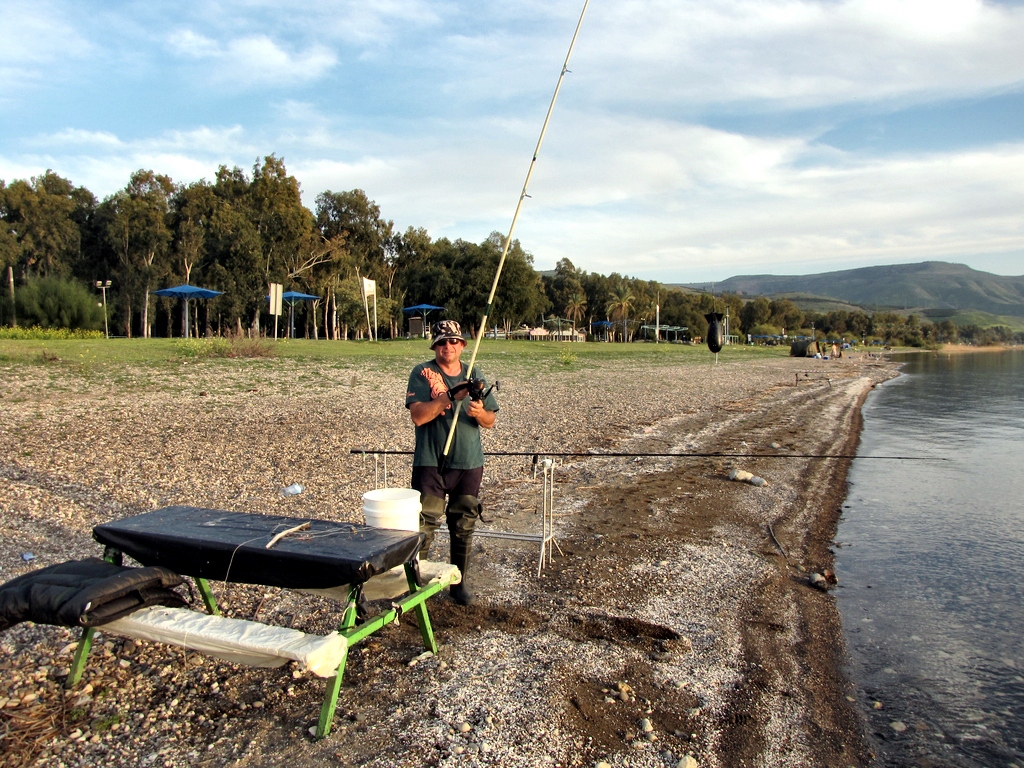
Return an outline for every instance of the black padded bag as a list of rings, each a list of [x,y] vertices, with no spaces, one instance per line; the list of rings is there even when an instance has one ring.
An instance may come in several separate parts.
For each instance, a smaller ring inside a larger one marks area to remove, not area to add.
[[[0,632],[24,621],[71,627],[86,627],[99,626],[127,615],[141,608],[153,605],[183,607],[188,603],[172,588],[184,583],[180,576],[164,567],[133,568],[115,565],[98,558],[89,558],[84,560],[67,562],[27,573],[0,586]]]

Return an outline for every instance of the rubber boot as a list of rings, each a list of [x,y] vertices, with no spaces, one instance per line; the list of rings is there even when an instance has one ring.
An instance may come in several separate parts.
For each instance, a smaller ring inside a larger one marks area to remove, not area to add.
[[[474,595],[470,592],[468,584],[472,538],[464,539],[452,539],[450,550],[450,560],[452,564],[458,567],[462,575],[460,583],[450,587],[450,595],[457,604],[464,606],[472,605],[475,601]]]
[[[457,604],[465,606],[473,604],[474,598],[469,588],[470,555],[472,544],[472,536],[476,522],[482,512],[482,506],[475,496],[459,496],[449,504],[446,514],[450,537],[450,562],[458,567],[463,575],[460,583],[450,588],[451,597]]]
[[[445,512],[445,499],[421,493],[420,531],[427,536],[426,540],[419,552],[422,558],[426,559],[435,536],[436,532],[440,525],[440,521]]]

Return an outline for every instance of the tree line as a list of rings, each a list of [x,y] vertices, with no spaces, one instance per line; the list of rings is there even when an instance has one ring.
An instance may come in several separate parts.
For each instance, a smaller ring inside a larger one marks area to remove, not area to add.
[[[195,304],[195,334],[266,334],[269,282],[320,298],[298,304],[298,334],[310,338],[342,339],[365,337],[368,331],[361,290],[361,277],[377,282],[377,336],[393,338],[404,335],[403,307],[428,303],[446,308],[440,315],[460,321],[466,331],[476,333],[504,243],[497,231],[480,243],[431,237],[425,229],[410,227],[400,233],[362,189],[317,194],[313,211],[302,205],[299,182],[287,172],[283,159],[270,155],[256,162],[249,173],[237,167],[219,166],[214,179],[182,184],[152,170],[135,171],[124,188],[103,199],[49,170],[37,177],[0,183],[0,265],[14,281],[16,302],[0,301],[0,322],[88,328],[103,327],[94,284],[111,281],[106,294],[111,332],[126,336],[179,335],[183,326],[180,302],[153,296],[157,289],[185,282],[224,292],[219,297]],[[626,341],[648,335],[660,308],[660,325],[687,328],[689,337],[704,337],[708,311],[729,312],[734,332],[755,334],[817,332],[921,344],[963,336],[964,330],[878,313],[804,313],[791,302],[694,292],[622,275],[589,273],[562,259],[550,275],[536,272],[532,255],[515,240],[510,247],[489,323],[507,333],[524,324],[556,323],[588,328],[602,320],[607,337]]]

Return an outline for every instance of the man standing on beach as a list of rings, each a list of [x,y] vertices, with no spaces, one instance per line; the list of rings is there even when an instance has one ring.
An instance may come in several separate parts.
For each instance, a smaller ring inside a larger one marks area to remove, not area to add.
[[[460,410],[458,426],[448,457],[442,456],[455,409],[450,391],[458,384],[467,380],[468,366],[460,361],[465,344],[459,323],[443,319],[434,325],[431,348],[435,353],[434,359],[416,366],[410,375],[405,403],[415,427],[416,439],[411,484],[420,494],[421,503],[420,530],[428,536],[422,552],[430,548],[442,514],[446,516],[450,539],[450,561],[462,571],[462,582],[450,588],[452,598],[461,605],[469,605],[474,600],[467,583],[473,530],[482,510],[478,495],[483,473],[484,460],[479,429],[494,427],[499,406],[492,391],[482,400],[468,399]],[[454,395],[454,400],[465,400],[469,393],[466,388]],[[478,370],[474,370],[474,378],[482,378]]]

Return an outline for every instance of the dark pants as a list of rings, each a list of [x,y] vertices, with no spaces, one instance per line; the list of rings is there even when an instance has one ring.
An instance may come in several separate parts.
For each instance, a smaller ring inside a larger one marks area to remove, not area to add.
[[[420,530],[428,536],[422,551],[426,553],[432,543],[442,515],[445,515],[453,544],[460,543],[468,547],[476,522],[482,511],[478,495],[483,473],[483,467],[466,470],[452,469],[440,473],[437,467],[413,466],[411,485],[413,489],[420,491],[422,508],[420,518]]]

